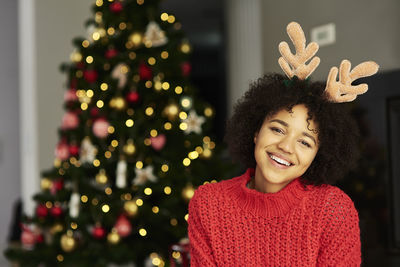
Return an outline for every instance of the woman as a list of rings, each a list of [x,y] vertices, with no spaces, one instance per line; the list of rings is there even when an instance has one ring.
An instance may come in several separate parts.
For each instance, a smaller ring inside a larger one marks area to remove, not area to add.
[[[346,62],[342,63],[340,77],[342,84],[339,91],[306,79],[320,62],[314,59],[310,63],[312,67],[306,73],[287,68],[286,63],[279,62],[290,80],[279,74],[267,75],[257,81],[235,106],[233,116],[228,122],[225,138],[232,156],[248,168],[244,175],[217,183],[202,185],[196,191],[189,205],[189,236],[191,248],[191,266],[360,266],[361,262],[360,234],[358,213],[352,201],[342,190],[332,185],[339,179],[354,165],[357,158],[357,129],[344,104],[334,103],[349,101],[355,98],[348,90],[352,83],[345,85],[345,71],[350,70]],[[291,23],[288,27],[288,32],[295,44],[298,54],[303,50],[297,39],[305,38],[299,25]],[[373,70],[367,68],[359,73],[349,73],[352,79],[367,75],[375,71],[375,65]],[[336,81],[337,69],[332,68],[327,85]],[[285,60],[290,58],[284,50],[285,45],[280,44],[281,52]],[[366,92],[365,88],[356,87],[354,95]],[[301,60],[308,61],[316,52],[315,50]],[[289,61],[289,65],[299,65]],[[359,65],[354,70],[359,71]]]

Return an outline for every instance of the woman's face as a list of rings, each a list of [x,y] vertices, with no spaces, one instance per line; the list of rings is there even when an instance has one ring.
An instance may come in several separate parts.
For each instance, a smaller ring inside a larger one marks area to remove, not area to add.
[[[255,149],[254,154],[257,165],[255,172],[255,189],[262,192],[274,193],[279,191],[294,179],[304,174],[316,156],[319,147],[318,140],[317,126],[313,120],[307,121],[307,108],[303,105],[297,105],[292,108],[292,113],[284,109],[274,115],[267,117],[264,121],[259,131],[254,137]]]

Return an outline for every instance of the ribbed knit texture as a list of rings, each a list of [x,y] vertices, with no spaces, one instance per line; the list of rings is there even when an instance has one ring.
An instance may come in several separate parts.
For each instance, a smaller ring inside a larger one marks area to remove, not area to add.
[[[191,267],[203,266],[361,266],[361,249],[358,213],[351,199],[341,190],[337,187],[329,185],[315,186],[309,185],[304,187],[298,177],[277,193],[262,193],[246,187],[255,171],[250,169],[241,176],[232,179],[200,186],[196,191],[189,204],[188,232],[190,241]]]

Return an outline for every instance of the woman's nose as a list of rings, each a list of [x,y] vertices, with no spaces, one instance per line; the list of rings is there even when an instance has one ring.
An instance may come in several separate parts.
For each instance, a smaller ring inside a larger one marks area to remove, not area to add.
[[[281,140],[280,141],[278,144],[278,147],[282,150],[287,153],[293,153],[294,149],[293,150],[294,145],[294,141],[291,137],[287,136]]]

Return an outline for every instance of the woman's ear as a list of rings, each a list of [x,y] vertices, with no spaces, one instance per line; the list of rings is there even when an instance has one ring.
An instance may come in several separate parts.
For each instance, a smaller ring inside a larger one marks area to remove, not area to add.
[[[258,130],[254,135],[254,139],[252,140],[254,140],[254,144],[256,144],[258,135]]]

